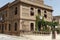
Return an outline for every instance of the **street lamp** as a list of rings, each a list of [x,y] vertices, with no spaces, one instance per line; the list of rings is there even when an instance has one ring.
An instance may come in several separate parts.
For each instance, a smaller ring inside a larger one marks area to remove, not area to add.
[[[58,28],[58,26],[55,26],[55,28]]]
[[[41,21],[43,17],[41,15],[40,17]]]
[[[44,17],[40,16],[40,20],[42,23],[42,18]],[[43,30],[42,25],[41,23],[41,30]]]

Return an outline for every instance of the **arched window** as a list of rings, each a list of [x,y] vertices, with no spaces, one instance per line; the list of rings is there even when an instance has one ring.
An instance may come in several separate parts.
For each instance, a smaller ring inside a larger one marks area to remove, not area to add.
[[[5,30],[7,30],[7,24],[5,24]]]
[[[47,14],[44,14],[44,17],[47,18]]]
[[[0,31],[1,29],[1,23],[0,25]]]
[[[29,9],[31,10],[30,13],[31,16],[34,16],[34,8]]]
[[[11,24],[9,24],[9,32],[11,29]]]
[[[32,28],[30,28],[32,32],[34,29],[34,23],[31,23],[30,26]]]
[[[15,23],[15,29],[13,30],[17,31],[17,23]]]
[[[42,15],[41,14],[41,11],[42,10],[38,9],[38,14]]]
[[[15,7],[15,16],[17,13],[17,7]]]
[[[31,7],[31,10],[33,10],[35,9]]]
[[[47,13],[46,9],[44,12],[45,13]]]

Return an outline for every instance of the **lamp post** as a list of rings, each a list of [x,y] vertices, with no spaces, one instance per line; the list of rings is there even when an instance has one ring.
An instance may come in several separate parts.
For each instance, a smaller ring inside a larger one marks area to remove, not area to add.
[[[40,16],[40,21],[42,22],[42,18],[44,17]],[[42,23],[41,25],[41,31],[43,28],[42,27]]]
[[[55,26],[55,28],[58,28],[58,26]]]
[[[41,15],[40,17],[41,21],[43,17]]]

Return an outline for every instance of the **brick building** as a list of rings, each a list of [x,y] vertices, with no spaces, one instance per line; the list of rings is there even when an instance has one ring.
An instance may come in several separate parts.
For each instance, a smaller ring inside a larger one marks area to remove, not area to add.
[[[58,28],[60,28],[60,16],[53,16],[54,21],[58,22],[59,23]]]
[[[10,34],[15,35],[13,34],[18,35],[20,35],[20,31],[29,31],[27,32],[35,31],[35,25],[36,15],[40,14],[40,15],[44,17],[44,20],[48,21],[52,21],[52,11],[53,11],[51,6],[46,5],[44,4],[44,0],[16,0],[11,3],[8,3],[2,7],[0,9],[0,33]]]

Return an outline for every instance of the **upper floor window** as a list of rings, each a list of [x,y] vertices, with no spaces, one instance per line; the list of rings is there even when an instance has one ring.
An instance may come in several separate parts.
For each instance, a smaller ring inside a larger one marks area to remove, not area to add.
[[[44,14],[44,17],[47,18],[47,16],[48,15]]]
[[[38,9],[38,14],[42,15],[41,14],[41,11],[42,10]]]
[[[4,20],[5,18],[4,14],[3,14],[1,19]]]
[[[5,12],[6,14],[6,18],[7,16],[7,10]]]
[[[6,16],[7,18],[7,14],[6,12]]]
[[[15,16],[17,13],[17,7],[15,7]]]
[[[5,14],[6,18],[7,16],[7,10],[6,10],[2,12],[4,13],[2,14]]]
[[[17,23],[15,23],[15,29],[13,30],[17,31]]]
[[[34,12],[30,12],[30,15],[33,16],[34,16]]]
[[[44,12],[45,13],[47,13],[46,9]]]
[[[30,15],[33,16],[34,16],[34,8],[31,8]]]
[[[31,6],[31,10],[34,10],[33,6],[32,8]]]

